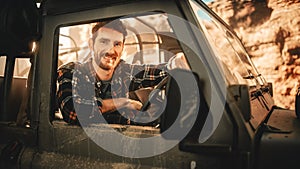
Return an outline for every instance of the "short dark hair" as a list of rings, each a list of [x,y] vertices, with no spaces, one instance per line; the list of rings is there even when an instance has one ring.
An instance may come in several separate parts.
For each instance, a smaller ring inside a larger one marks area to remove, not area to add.
[[[122,22],[118,19],[115,20],[111,21],[105,21],[97,22],[96,25],[93,26],[92,31],[92,39],[94,40],[97,36],[97,31],[102,27],[103,27],[107,28],[112,29],[119,32],[123,34],[125,40],[126,35],[127,37],[127,32],[125,27]]]

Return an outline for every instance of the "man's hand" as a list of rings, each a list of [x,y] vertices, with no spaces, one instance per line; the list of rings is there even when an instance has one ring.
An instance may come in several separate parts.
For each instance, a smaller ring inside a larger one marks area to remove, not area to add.
[[[126,108],[134,110],[140,110],[142,107],[143,106],[141,102],[135,100],[129,99],[127,99],[127,104],[125,106]]]
[[[190,70],[190,68],[184,55],[184,53],[180,52],[178,53],[170,59],[167,65],[167,67],[169,70],[177,68],[182,69]]]
[[[142,107],[142,103],[138,101],[127,98],[116,98],[112,99],[107,99],[103,100],[102,104],[103,104],[101,108],[101,112],[103,113],[115,111],[118,109],[123,108],[127,108],[133,110],[140,110]]]

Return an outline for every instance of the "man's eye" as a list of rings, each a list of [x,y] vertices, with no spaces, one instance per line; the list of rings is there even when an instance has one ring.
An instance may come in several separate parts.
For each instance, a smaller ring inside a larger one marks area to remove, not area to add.
[[[116,42],[114,46],[122,47],[120,46],[122,46],[122,42],[117,42],[117,44]]]
[[[100,44],[104,44],[107,43],[103,40],[100,40],[99,42]]]
[[[109,41],[105,40],[99,40],[98,42],[101,44],[105,44]]]

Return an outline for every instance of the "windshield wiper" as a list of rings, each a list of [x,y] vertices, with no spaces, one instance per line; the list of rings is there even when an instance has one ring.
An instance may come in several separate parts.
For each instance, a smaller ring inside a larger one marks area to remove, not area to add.
[[[262,74],[257,74],[259,75],[255,76],[251,74],[247,76],[243,76],[243,79],[253,79],[257,77],[260,77],[261,75]]]

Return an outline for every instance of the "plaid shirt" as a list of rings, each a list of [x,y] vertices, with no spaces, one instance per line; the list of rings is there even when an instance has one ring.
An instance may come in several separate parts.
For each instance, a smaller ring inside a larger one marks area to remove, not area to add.
[[[96,114],[101,112],[102,100],[107,99],[124,97],[128,98],[128,92],[143,88],[157,85],[163,78],[167,76],[166,68],[166,64],[156,65],[134,65],[128,64],[123,61],[120,62],[115,71],[112,79],[108,81],[103,81],[98,78],[94,69],[93,68],[91,60],[81,64],[72,62],[62,66],[58,70],[58,83],[59,85],[57,93],[57,98],[58,104],[64,119],[67,123],[80,125],[75,110],[75,109],[79,112],[87,113],[80,117],[86,117],[90,122],[94,119]],[[108,123],[115,123],[128,124],[128,120],[122,116],[117,112],[110,112],[102,114]],[[97,107],[97,110],[92,110],[86,109],[82,112],[82,106],[90,107]],[[87,90],[93,88],[94,86],[94,90]],[[75,106],[80,104],[81,106]]]

